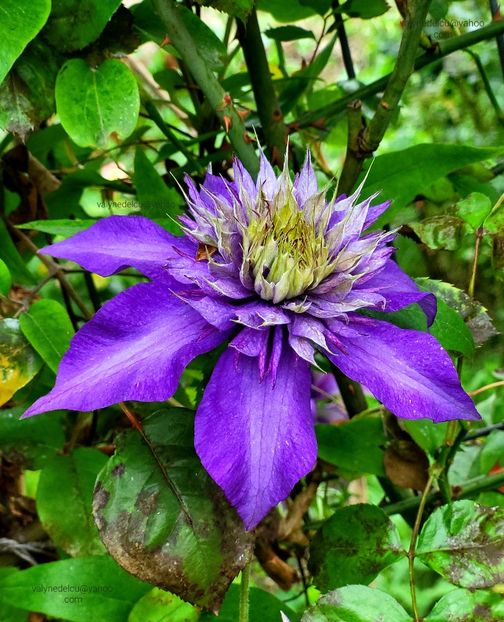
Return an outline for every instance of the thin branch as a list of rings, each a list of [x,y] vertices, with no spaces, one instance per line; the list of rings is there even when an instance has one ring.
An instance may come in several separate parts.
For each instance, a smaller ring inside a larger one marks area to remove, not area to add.
[[[428,51],[417,58],[414,63],[414,72],[430,65],[438,63],[445,57],[456,51],[465,49],[482,41],[493,38],[504,32],[504,19],[493,21],[487,26],[440,42],[433,49]],[[383,91],[393,74],[388,74],[372,83],[362,87],[332,103],[306,113],[299,119],[291,125],[292,131],[313,126],[322,127],[331,119],[344,112],[348,104],[355,99],[360,99],[364,100]]]
[[[214,112],[228,131],[229,138],[239,158],[252,175],[257,175],[259,167],[258,159],[247,134],[243,121],[235,109],[229,96],[224,90],[209,66],[201,57],[197,47],[180,14],[180,8],[174,0],[152,0],[152,4],[164,27],[168,36],[186,64],[198,85],[204,94]]]
[[[470,498],[482,492],[496,489],[504,484],[504,472],[493,475],[485,476],[479,476],[468,481],[461,487],[457,487],[456,499]],[[387,515],[402,514],[407,511],[417,508],[420,502],[420,497],[416,496],[411,496],[406,499],[384,506],[381,508]],[[428,495],[427,502],[429,505],[443,501],[439,492],[432,492]]]
[[[348,128],[347,149],[344,163],[338,183],[338,194],[344,193],[349,194],[362,167],[362,158],[360,154],[359,142],[359,138],[363,129],[362,102],[359,100],[355,100],[348,105],[347,118]]]
[[[352,80],[356,78],[356,75],[351,54],[351,52],[347,36],[343,19],[341,12],[336,11],[339,7],[339,0],[333,0],[332,5],[334,13],[335,23],[342,54],[344,64],[348,79]]]
[[[331,363],[331,369],[339,388],[343,402],[350,418],[358,414],[367,409],[367,403],[362,388],[359,383],[353,381],[349,378],[334,365]]]
[[[501,68],[504,77],[504,36],[502,33],[496,35],[496,41],[499,57]],[[490,0],[490,8],[493,20],[502,19],[500,12],[500,8],[497,0]]]
[[[284,119],[271,76],[269,65],[262,39],[256,11],[255,8],[250,14],[246,23],[237,20],[237,35],[242,47],[244,56],[251,82],[258,114],[264,134],[265,141],[271,152],[271,160],[282,167],[287,136],[287,129],[284,123]]]

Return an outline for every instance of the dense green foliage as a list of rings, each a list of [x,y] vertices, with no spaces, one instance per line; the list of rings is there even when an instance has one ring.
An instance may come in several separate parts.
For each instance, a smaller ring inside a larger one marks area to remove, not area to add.
[[[257,0],[144,0],[137,3],[113,0],[1,0],[0,15],[0,621],[27,622],[31,611],[41,613],[37,620],[125,622],[246,621],[244,588],[250,571],[250,621],[255,622],[377,622],[491,622],[504,618],[501,596],[504,583],[504,349],[498,335],[504,330],[504,110],[504,20],[492,17],[487,0]],[[143,277],[130,268],[105,279],[36,251],[87,228],[110,214],[143,214],[178,236],[177,216],[184,212],[183,177],[188,172],[200,183],[210,162],[214,173],[229,177],[234,152],[254,175],[258,169],[257,142],[263,145],[272,163],[282,166],[287,143],[291,169],[298,171],[309,148],[320,180],[334,192],[350,192],[363,179],[365,197],[377,191],[394,202],[376,226],[398,230],[396,261],[426,290],[438,296],[438,316],[430,329],[420,308],[414,305],[386,317],[391,323],[432,333],[455,360],[465,389],[474,396],[482,421],[441,423],[396,419],[356,384],[336,395],[317,395],[319,459],[315,470],[296,486],[288,500],[248,534],[193,450],[193,414],[216,360],[216,353],[201,356],[185,370],[177,394],[166,403],[128,403],[89,413],[57,412],[19,420],[25,409],[53,386],[58,365],[74,334],[106,301]],[[336,404],[351,417],[335,424],[322,423],[326,407]]]

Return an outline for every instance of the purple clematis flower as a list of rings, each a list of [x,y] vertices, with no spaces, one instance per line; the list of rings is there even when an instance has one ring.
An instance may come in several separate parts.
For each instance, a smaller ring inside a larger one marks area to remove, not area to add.
[[[480,418],[472,402],[461,387],[450,357],[430,334],[398,328],[387,322],[363,316],[359,310],[394,311],[418,302],[432,323],[436,310],[435,296],[419,291],[414,282],[391,260],[393,232],[365,232],[389,204],[371,205],[375,196],[359,202],[359,190],[351,196],[327,201],[324,192],[318,189],[309,154],[303,168],[292,183],[287,167],[278,178],[263,154],[256,184],[237,159],[234,163],[234,181],[230,183],[209,172],[200,190],[187,178],[189,214],[181,218],[186,236],[177,238],[142,216],[112,216],[64,241],[42,249],[43,253],[77,262],[88,270],[106,277],[131,265],[152,280],[126,289],[107,304],[77,333],[60,365],[54,389],[31,406],[23,416],[59,409],[86,411],[102,408],[123,400],[164,401],[175,392],[184,367],[197,356],[229,341],[215,368],[195,416],[195,446],[203,464],[238,511],[248,529],[253,528],[273,506],[287,497],[295,483],[313,468],[317,454],[310,400],[315,350],[322,353],[349,377],[363,384],[397,416],[413,419],[425,417],[437,421]]]

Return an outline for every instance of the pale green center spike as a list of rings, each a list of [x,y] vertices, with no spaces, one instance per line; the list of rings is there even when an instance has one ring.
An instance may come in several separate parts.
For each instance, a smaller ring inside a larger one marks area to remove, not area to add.
[[[252,215],[244,236],[244,259],[250,267],[256,292],[264,299],[277,303],[283,300],[294,298],[320,283],[333,270],[323,234],[319,233],[314,223],[307,222],[304,213],[299,209],[290,187],[279,192],[271,203],[263,199]]]

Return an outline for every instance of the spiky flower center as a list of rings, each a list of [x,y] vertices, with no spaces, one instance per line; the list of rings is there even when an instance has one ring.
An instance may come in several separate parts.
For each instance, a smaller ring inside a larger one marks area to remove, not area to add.
[[[289,186],[286,192],[281,192],[270,202],[260,197],[244,234],[244,260],[248,265],[253,277],[255,291],[264,299],[276,303],[299,296],[311,287],[317,284],[330,273],[329,251],[325,239],[314,222],[307,222],[305,213],[298,206]]]

